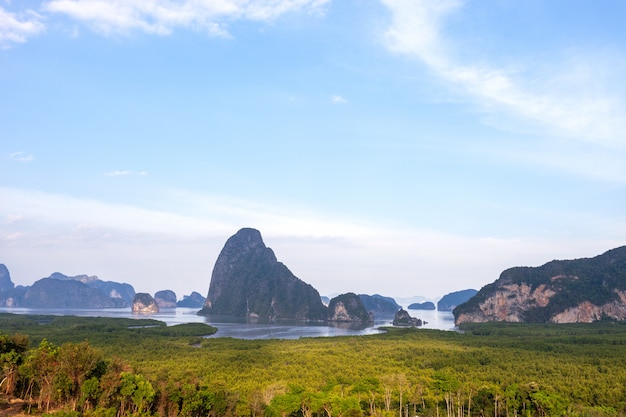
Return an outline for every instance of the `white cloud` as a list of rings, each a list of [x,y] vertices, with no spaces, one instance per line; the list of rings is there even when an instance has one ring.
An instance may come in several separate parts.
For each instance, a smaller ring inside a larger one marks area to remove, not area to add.
[[[115,171],[110,171],[105,173],[104,175],[113,177],[118,176],[131,176],[135,175],[142,176],[148,175],[146,171],[138,171],[138,172],[127,170],[113,170]]]
[[[347,99],[339,95],[332,95],[330,99],[333,104],[343,104],[347,103]]]
[[[10,154],[9,153],[10,158],[16,161],[23,162],[30,162],[34,160],[34,156],[32,154],[28,154],[24,152],[15,152]]]
[[[542,71],[520,65],[514,72],[483,63],[468,63],[456,61],[451,52],[454,39],[445,38],[444,22],[447,16],[460,10],[464,3],[454,0],[433,1],[425,0],[380,0],[392,13],[392,22],[385,35],[386,44],[390,50],[420,60],[434,73],[454,89],[471,98],[485,111],[491,113],[504,113],[541,126],[551,134],[617,147],[626,146],[626,129],[623,98],[611,92],[612,80],[606,80],[605,85],[598,85],[597,77],[598,71],[589,71],[587,67],[595,60],[590,57],[574,57],[552,65],[546,64]],[[610,73],[611,64],[605,63],[604,73]],[[599,87],[593,91],[581,87],[591,85]]]
[[[36,35],[45,30],[45,26],[41,21],[41,17],[34,12],[30,10],[24,13],[18,15],[7,11],[0,5],[0,47],[4,48],[8,48],[14,44],[26,42],[28,38]]]
[[[227,26],[230,21],[242,19],[260,21],[269,21],[287,13],[301,10],[312,13],[321,13],[325,4],[331,0],[267,0],[253,1],[231,0],[185,0],[181,1],[161,0],[50,0],[44,7],[48,12],[62,13],[90,25],[99,32],[107,34],[137,30],[152,34],[167,35],[178,27],[203,30],[214,36],[229,37]]]

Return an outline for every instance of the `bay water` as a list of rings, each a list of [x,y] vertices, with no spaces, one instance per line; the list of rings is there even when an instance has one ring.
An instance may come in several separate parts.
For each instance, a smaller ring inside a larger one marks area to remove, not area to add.
[[[161,309],[160,313],[150,314],[137,314],[132,312],[130,308],[106,309],[38,309],[16,308],[0,308],[0,312],[18,314],[41,315],[70,315],[84,317],[101,317],[147,319],[153,319],[161,321],[169,325],[188,323],[205,323],[217,328],[218,332],[209,337],[230,337],[242,339],[297,339],[303,337],[330,337],[356,335],[368,335],[383,332],[380,327],[391,326],[392,318],[376,320],[374,324],[366,326],[356,326],[342,323],[331,325],[327,323],[313,323],[291,322],[269,323],[258,322],[253,323],[221,316],[198,316],[198,308],[181,308]],[[422,310],[418,311],[410,310],[411,316],[422,319],[425,323],[421,328],[429,329],[450,330],[455,329],[453,316],[451,312],[445,312]]]

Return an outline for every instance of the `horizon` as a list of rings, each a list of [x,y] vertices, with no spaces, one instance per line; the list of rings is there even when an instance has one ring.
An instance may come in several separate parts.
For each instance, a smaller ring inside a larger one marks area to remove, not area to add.
[[[419,294],[409,295],[403,294],[402,296],[396,295],[390,295],[376,292],[372,293],[365,293],[349,290],[343,293],[336,292],[326,293],[318,292],[321,298],[326,298],[330,299],[348,292],[359,295],[380,296],[391,298],[403,307],[413,303],[428,302],[436,303],[446,296],[456,293],[471,290],[480,291],[482,287],[478,288],[463,288],[439,294],[433,297],[429,297]],[[208,295],[208,290],[204,293],[196,289],[193,289],[187,293],[182,294],[168,287],[153,291],[143,291],[135,289],[135,285],[131,282],[125,282],[103,279],[96,275],[84,274],[72,275],[68,275],[60,271],[53,272],[49,275],[34,280],[29,284],[16,284],[11,275],[9,266],[1,262],[0,265],[4,265],[9,274],[9,277],[16,287],[18,286],[29,287],[39,280],[47,278],[54,278],[54,274],[59,274],[71,279],[83,277],[94,278],[103,281],[108,281],[131,285],[137,294],[143,292],[155,296],[157,292],[162,291],[169,290],[174,292],[178,301],[182,301],[186,297],[190,296],[194,292],[198,293],[204,297]],[[588,259],[593,257],[584,257]],[[535,267],[543,266],[542,264]],[[611,250],[618,248],[612,248]]]
[[[513,266],[539,266],[556,259],[590,258],[626,244],[626,41],[626,4],[618,0],[604,1],[601,7],[583,1],[520,2],[444,0],[346,0],[209,1],[174,0],[37,0],[28,2],[0,1],[0,257],[18,286],[58,271],[68,276],[95,275],[105,281],[128,282],[143,293],[171,289],[178,294],[207,293],[214,264],[226,240],[244,226],[260,230],[265,243],[295,275],[324,294],[352,292],[398,297],[409,292],[431,300],[456,290],[481,288],[497,279],[502,271]]]
[[[59,274],[68,279],[74,279],[84,277],[96,279],[101,281],[110,282],[115,282],[121,284],[127,284],[132,286],[136,293],[146,292],[155,298],[157,292],[162,291],[172,291],[176,294],[177,301],[182,301],[185,297],[189,297],[194,292],[198,293],[206,298],[208,290],[204,294],[197,290],[191,290],[189,293],[181,294],[168,288],[163,288],[152,293],[145,291],[137,291],[134,287],[133,283],[129,282],[120,282],[113,280],[109,280],[101,279],[98,275],[80,274],[71,276],[59,271],[52,272],[50,275],[35,279],[28,283],[15,283],[11,274],[10,269],[5,263],[0,263],[7,269],[9,278],[15,286],[30,287],[39,280],[44,279],[60,279],[54,276]],[[384,294],[372,293],[370,294],[356,293],[357,295],[380,296],[393,299],[400,305],[418,302],[436,302],[447,295],[467,290],[475,290],[477,289],[467,288],[440,295],[434,298],[428,298],[418,294],[411,296],[388,296]],[[330,299],[346,293],[335,293],[325,294],[319,293],[321,298],[326,298]],[[355,291],[348,291],[353,293]]]

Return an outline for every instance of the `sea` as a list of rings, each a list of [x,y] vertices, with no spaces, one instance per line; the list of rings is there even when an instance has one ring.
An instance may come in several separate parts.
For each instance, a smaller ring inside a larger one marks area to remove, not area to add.
[[[186,323],[205,323],[217,328],[217,332],[210,337],[229,337],[241,339],[295,339],[307,337],[330,337],[364,335],[378,334],[384,331],[381,327],[392,326],[392,318],[377,320],[371,325],[365,326],[355,326],[344,324],[329,325],[328,323],[311,323],[293,322],[265,323],[259,322],[253,323],[222,316],[198,316],[198,308],[181,308],[161,309],[159,313],[153,314],[141,314],[133,313],[130,308],[108,309],[40,309],[14,308],[0,308],[0,312],[6,313],[36,315],[50,315],[92,317],[130,318],[139,319],[153,319],[165,322],[168,326]],[[452,312],[441,312],[434,310],[408,310],[410,315],[421,319],[425,323],[419,329],[434,329],[450,331],[455,331],[454,320]]]

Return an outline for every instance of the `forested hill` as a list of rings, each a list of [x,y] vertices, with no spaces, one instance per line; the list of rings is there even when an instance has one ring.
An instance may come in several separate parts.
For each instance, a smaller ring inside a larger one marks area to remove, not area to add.
[[[471,289],[464,290],[453,292],[445,295],[442,299],[438,301],[437,306],[437,310],[442,311],[453,311],[455,307],[467,301],[477,293],[478,291]]]
[[[516,267],[505,270],[495,282],[484,287],[470,300],[454,309],[455,323],[498,321],[521,322],[552,322],[556,323],[591,322],[607,319],[626,321],[626,246],[622,246],[595,257],[570,260],[555,260],[538,267]]]

